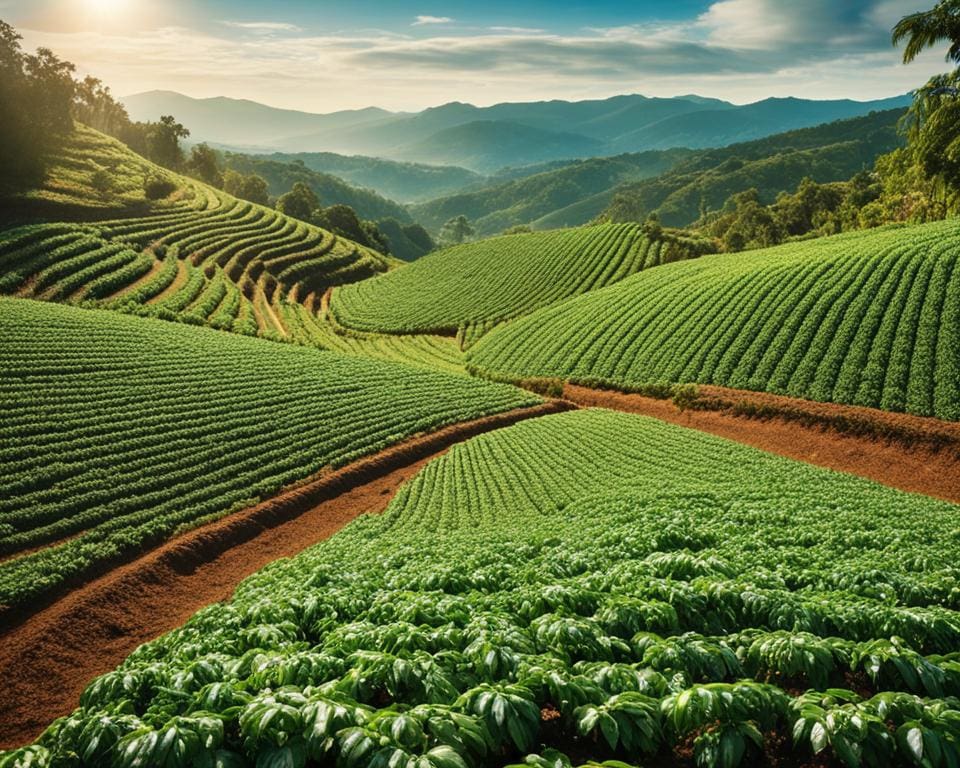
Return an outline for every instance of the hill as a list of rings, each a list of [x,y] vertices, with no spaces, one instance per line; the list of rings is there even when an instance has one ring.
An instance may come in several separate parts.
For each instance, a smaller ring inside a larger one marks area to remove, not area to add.
[[[686,115],[670,116],[618,137],[614,146],[628,152],[639,146],[654,148],[666,148],[678,146],[693,148],[719,147],[749,141],[771,135],[863,115],[869,112],[906,108],[911,101],[908,95],[869,102],[869,109],[864,109],[864,103],[847,100],[828,100],[822,101],[792,98],[770,98],[755,103],[729,108],[700,110],[695,113],[696,120],[689,120]]]
[[[413,222],[405,207],[371,190],[352,186],[337,176],[316,171],[296,162],[284,162],[251,155],[227,152],[223,154],[225,167],[244,174],[258,174],[267,181],[270,194],[276,197],[289,191],[297,181],[304,183],[314,191],[324,206],[339,204],[347,205],[354,209],[360,218],[371,220],[394,218],[406,223]]]
[[[852,233],[755,251],[710,257],[642,272],[615,285],[546,308],[491,332],[470,351],[467,361],[494,376],[553,377],[630,389],[658,382],[699,382],[955,420],[960,419],[960,284],[954,266],[960,254],[960,221]]]
[[[558,168],[549,167],[539,173],[527,174],[498,183],[494,180],[519,172],[497,174],[488,185],[476,189],[410,206],[411,214],[427,228],[436,231],[449,219],[461,215],[468,216],[481,236],[494,235],[511,226],[536,222],[554,216],[568,226],[585,224],[596,216],[609,204],[614,188],[624,182],[659,176],[690,155],[688,150],[670,150],[563,162]],[[565,216],[559,213],[566,209],[576,209]]]
[[[64,582],[76,580],[165,539],[174,532],[246,507],[292,482],[377,451],[413,434],[538,401],[516,389],[457,376],[102,311],[92,311],[18,299],[0,299],[1,364],[7,380],[0,398],[5,416],[0,431],[0,489],[0,612],[46,596]]]
[[[264,146],[288,136],[324,129],[348,130],[355,126],[389,117],[392,113],[376,108],[342,111],[329,114],[318,114],[270,107],[253,101],[220,97],[196,99],[171,91],[151,91],[123,97],[121,101],[133,120],[145,121],[156,120],[162,115],[173,115],[191,130],[191,139],[222,144]]]
[[[505,166],[546,161],[558,158],[586,157],[601,154],[604,149],[602,142],[575,133],[541,129],[510,121],[479,120],[444,129],[398,149],[396,156],[417,161],[462,166],[477,172],[490,172]]]
[[[871,167],[876,157],[902,143],[895,127],[903,111],[893,110],[790,132],[716,150],[663,150],[570,162],[521,179],[489,184],[484,187],[411,206],[411,213],[428,228],[437,229],[445,221],[460,214],[470,217],[481,235],[494,234],[509,226],[526,223],[542,229],[585,224],[602,214],[615,221],[642,221],[653,211],[669,226],[685,226],[696,220],[705,209],[719,209],[730,194],[758,186],[764,199],[770,201],[780,192],[794,189],[805,175],[822,182],[845,180],[864,167]]]
[[[639,95],[624,95],[601,100],[504,103],[483,107],[455,102],[409,114],[372,109],[313,116],[229,99],[196,100],[166,92],[153,92],[124,99],[133,116],[156,119],[160,114],[173,114],[192,130],[194,138],[222,144],[240,143],[289,152],[329,152],[451,164],[486,170],[531,161],[568,159],[588,155],[607,156],[658,148],[719,146],[893,107],[904,107],[910,102],[907,96],[870,102],[773,99],[740,106],[718,100],[692,96],[650,98]]]
[[[349,156],[326,152],[303,152],[299,153],[275,153],[266,155],[266,159],[287,163],[300,161],[309,169],[336,176],[354,185],[376,190],[381,195],[405,203],[430,199],[455,192],[483,181],[484,177],[472,171],[454,165],[445,166],[393,161],[363,156]]]
[[[677,755],[711,750],[721,732],[752,766],[774,760],[837,760],[848,741],[825,742],[819,731],[850,721],[853,744],[909,765],[912,743],[895,735],[915,730],[955,751],[953,698],[960,690],[953,659],[960,625],[950,592],[956,558],[956,506],[786,459],[651,419],[593,410],[540,418],[474,438],[433,461],[401,489],[385,512],[353,523],[333,538],[255,574],[241,584],[232,600],[206,607],[182,627],[140,647],[121,667],[98,678],[85,691],[82,708],[52,728],[36,750],[36,762],[96,752],[112,762],[132,752],[146,764],[162,764],[166,742],[183,745],[179,764],[305,764],[304,755],[330,764],[443,766],[537,764],[525,756],[537,752],[539,764],[569,765],[556,752],[669,766]]]
[[[877,157],[900,146],[904,142],[896,127],[904,110],[888,110],[861,117],[790,132],[746,143],[694,154],[660,177],[623,185],[614,191],[604,215],[614,221],[642,221],[651,213],[656,213],[664,224],[671,226],[687,226],[700,218],[705,211],[719,210],[730,195],[752,188],[758,188],[761,201],[769,203],[781,192],[794,190],[803,178],[808,177],[820,183],[846,180],[861,170],[872,168]]]
[[[460,333],[462,341],[467,344],[495,324],[574,295],[591,291],[618,281],[638,271],[669,261],[698,256],[707,244],[692,240],[649,240],[636,225],[605,225],[545,233],[508,235],[446,249],[428,255],[382,279],[365,281],[333,291],[330,308],[338,322],[350,328],[371,332],[404,333]]]
[[[11,226],[0,232],[0,293],[108,308],[130,313],[280,339],[328,349],[462,371],[460,356],[452,340],[427,337],[403,338],[358,334],[342,335],[323,317],[321,297],[330,286],[359,279],[393,268],[401,263],[329,232],[155,166],[116,141],[80,125],[58,156],[51,157],[44,185],[7,202],[3,211],[15,221],[46,220],[50,223]],[[150,184],[159,189],[158,200],[149,199],[144,191]],[[108,188],[97,182],[107,172]]]

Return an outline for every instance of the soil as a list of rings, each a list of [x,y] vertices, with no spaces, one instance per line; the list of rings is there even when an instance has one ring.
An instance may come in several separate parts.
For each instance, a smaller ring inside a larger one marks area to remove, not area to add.
[[[564,398],[580,406],[606,408],[645,415],[710,433],[790,458],[857,475],[903,490],[924,494],[960,503],[960,424],[854,406],[845,406],[711,386],[698,388],[706,405],[720,410],[688,410],[683,413],[669,400],[661,400],[636,394],[594,389],[568,384],[564,387]],[[778,410],[788,415],[750,416],[749,412],[772,413]],[[856,425],[856,431],[838,431],[837,425]],[[900,438],[916,435],[910,445]],[[885,434],[899,435],[898,439],[884,438]]]
[[[316,478],[257,505],[177,537],[140,558],[66,594],[63,598],[14,625],[6,619],[0,640],[0,750],[32,742],[52,720],[72,712],[89,680],[116,667],[136,647],[185,622],[198,608],[229,598],[240,581],[275,559],[291,556],[330,536],[360,514],[382,512],[399,486],[431,459],[467,438],[523,420],[571,409],[572,405],[562,401],[549,402],[458,424],[405,441],[382,452]]]
[[[147,304],[156,304],[161,302],[181,289],[182,286],[186,283],[188,276],[187,268],[183,260],[178,260],[176,276],[169,286],[156,296],[147,301]]]

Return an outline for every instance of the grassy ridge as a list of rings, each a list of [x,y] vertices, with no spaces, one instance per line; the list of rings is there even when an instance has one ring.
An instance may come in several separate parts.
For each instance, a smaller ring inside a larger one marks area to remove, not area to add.
[[[338,466],[422,431],[539,401],[511,387],[493,386],[471,379],[167,323],[17,299],[0,299],[0,367],[5,372],[0,390],[0,555],[9,556],[40,547],[37,551],[0,563],[0,605],[17,606],[102,563],[168,537],[174,530],[243,507],[327,466]]]
[[[422,258],[405,268],[379,278],[334,290],[331,307],[339,323],[360,330],[399,333],[463,331],[468,341],[498,322],[516,317],[565,298],[612,284],[638,271],[669,261],[700,255],[699,241],[650,241],[636,225],[603,225],[579,229],[505,236],[458,246]]]
[[[734,255],[715,256],[642,273],[609,288],[547,308],[493,332],[470,351],[469,363],[499,376],[551,377],[629,387],[663,381],[707,383],[955,420],[960,419],[960,227],[957,220],[919,226],[851,234]]]
[[[116,141],[80,125],[61,153],[52,159],[46,184],[19,201],[31,219],[40,211],[83,219],[85,223],[32,224],[0,230],[0,292],[31,298],[90,305],[252,335],[289,339],[308,346],[462,372],[462,358],[452,340],[421,337],[400,339],[369,334],[339,334],[321,311],[321,296],[328,287],[365,278],[388,270],[397,262],[334,234],[156,167]],[[144,198],[144,179],[165,179],[174,191],[159,201]],[[109,170],[110,189],[95,189],[97,171]]]
[[[529,765],[569,765],[549,749],[637,764],[688,764],[692,750],[701,766],[810,760],[812,753],[880,755],[906,765],[916,734],[956,758],[959,730],[948,697],[959,695],[956,507],[781,458],[654,420],[603,411],[582,411],[537,419],[472,439],[432,462],[403,489],[383,516],[367,518],[293,559],[273,564],[241,584],[233,601],[202,610],[186,626],[138,649],[119,669],[92,682],[75,714],[54,724],[33,750],[38,757],[80,755],[78,765],[193,764],[257,764],[495,768],[540,751],[550,760]]]

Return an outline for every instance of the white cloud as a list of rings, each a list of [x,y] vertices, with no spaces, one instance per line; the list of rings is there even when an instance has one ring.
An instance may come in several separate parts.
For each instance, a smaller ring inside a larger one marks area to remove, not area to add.
[[[487,29],[494,33],[515,34],[522,34],[533,35],[544,34],[545,30],[541,28],[534,28],[511,26],[492,26]]]
[[[46,46],[108,83],[116,94],[128,94],[153,89],[177,90],[196,97],[223,96],[253,99],[278,106],[321,112],[373,105],[405,111],[455,100],[484,104],[513,100],[600,98],[624,92],[663,96],[692,92],[742,102],[777,96],[871,99],[908,92],[945,67],[942,50],[931,51],[909,66],[900,65],[900,54],[889,44],[889,19],[900,13],[904,0],[881,0],[866,11],[834,12],[824,3],[828,35],[813,21],[796,20],[795,40],[765,45],[744,20],[747,9],[763,14],[759,23],[771,32],[780,28],[784,4],[778,0],[721,0],[703,16],[680,23],[590,30],[564,35],[523,28],[499,28],[454,32],[436,27],[419,39],[376,30],[311,35],[295,30],[275,30],[284,34],[240,34],[203,32],[180,25],[138,30],[23,31],[26,47]]]
[[[233,28],[240,29],[256,33],[295,32],[299,32],[303,31],[301,27],[293,24],[276,22],[250,22],[228,21],[221,21],[223,25]]]
[[[432,25],[447,24],[453,22],[454,19],[447,17],[442,17],[427,15],[418,15],[415,20],[410,26],[419,26]]]

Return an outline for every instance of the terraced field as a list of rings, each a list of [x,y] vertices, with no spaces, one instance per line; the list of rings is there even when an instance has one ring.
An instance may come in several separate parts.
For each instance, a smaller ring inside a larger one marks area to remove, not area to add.
[[[77,215],[79,206],[86,223],[27,224],[0,233],[0,293],[93,306],[304,344],[348,353],[462,372],[462,359],[453,340],[424,336],[400,339],[375,334],[339,333],[320,311],[322,294],[331,286],[370,277],[394,267],[396,261],[323,230],[153,166],[112,139],[80,126],[73,140],[53,164],[46,187],[26,197],[26,201],[53,208],[54,213]],[[143,199],[143,178],[158,175],[177,187],[168,198],[153,202]],[[115,190],[99,195],[92,190],[94,173],[109,166]],[[97,218],[119,210],[123,218]]]
[[[432,462],[400,492],[383,516],[359,520],[327,542],[265,569],[242,584],[232,602],[207,607],[183,627],[138,649],[119,669],[92,682],[75,714],[54,724],[29,754],[38,760],[79,754],[81,764],[146,765],[224,764],[305,765],[501,766],[538,752],[525,765],[569,765],[556,752],[668,764],[693,758],[705,765],[758,765],[761,761],[812,760],[815,753],[854,765],[881,757],[909,765],[919,742],[950,764],[959,758],[960,729],[950,697],[960,695],[956,507],[790,461],[654,420],[593,409],[541,418],[475,438]]]
[[[630,389],[657,382],[697,382],[957,420],[960,415],[960,220],[856,233],[732,255],[712,256],[641,273],[610,287],[541,310],[488,334],[468,355],[468,364],[497,377],[553,377]]]
[[[703,252],[703,244],[695,240],[649,241],[637,225],[606,225],[542,233],[508,235],[459,246],[425,256],[408,267],[372,280],[335,289],[331,304],[336,320],[344,326],[370,332],[459,334],[465,347],[493,326],[558,301],[611,284],[639,271],[669,261],[694,257]]]
[[[536,397],[509,387],[403,366],[112,313],[9,298],[0,300],[0,411],[0,580],[0,608],[17,607],[51,592],[64,583],[159,542],[179,530],[242,508],[290,483],[441,426],[538,402]]]

